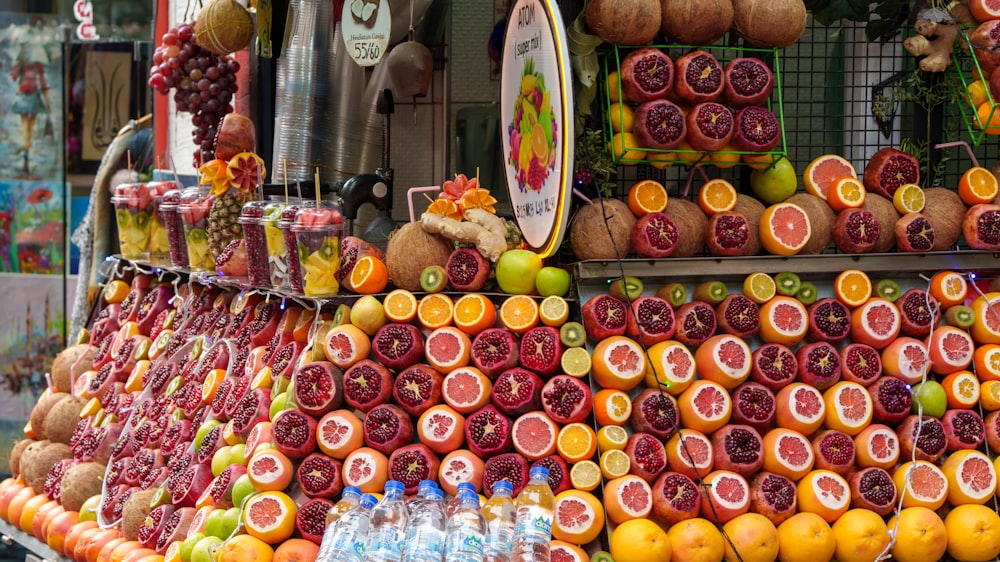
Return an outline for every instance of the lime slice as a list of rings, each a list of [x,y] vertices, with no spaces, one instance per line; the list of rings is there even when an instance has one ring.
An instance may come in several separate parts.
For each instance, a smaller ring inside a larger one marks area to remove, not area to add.
[[[583,347],[570,347],[565,349],[561,357],[561,367],[564,373],[568,375],[580,378],[589,374],[591,369],[591,357],[589,352]]]

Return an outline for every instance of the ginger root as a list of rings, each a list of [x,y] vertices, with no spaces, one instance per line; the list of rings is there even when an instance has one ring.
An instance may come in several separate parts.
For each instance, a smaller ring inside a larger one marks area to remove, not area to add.
[[[918,35],[908,38],[904,42],[904,48],[915,56],[925,56],[919,63],[921,70],[928,72],[943,72],[951,65],[951,54],[959,31],[958,24],[953,21],[949,22],[937,22],[926,19],[918,19],[914,25],[914,29]]]
[[[507,248],[503,220],[489,212],[479,209],[470,209],[466,211],[467,221],[458,221],[452,218],[430,213],[423,213],[420,220],[422,228],[427,232],[440,234],[446,238],[458,242],[473,244],[484,257],[495,263]]]

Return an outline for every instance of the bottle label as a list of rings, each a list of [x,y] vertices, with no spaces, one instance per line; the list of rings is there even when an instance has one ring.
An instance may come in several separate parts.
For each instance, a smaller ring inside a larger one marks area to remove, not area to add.
[[[331,546],[331,551],[342,552],[354,552],[357,556],[357,560],[363,560],[365,553],[364,537],[360,537],[355,533],[346,532],[348,533],[337,533],[334,537]]]
[[[553,514],[539,506],[520,506],[517,510],[516,524],[515,529],[515,535],[528,535],[543,536],[547,539],[551,534],[552,522]]]
[[[510,554],[513,546],[513,535],[514,527],[509,523],[497,520],[489,524],[485,541],[484,552],[488,555]]]
[[[376,533],[371,536],[371,540],[368,545],[367,550],[372,552],[380,556],[388,557],[394,560],[400,560],[402,553],[402,540],[403,536],[397,528],[387,525],[385,525]]]
[[[478,555],[482,555],[484,551],[483,538],[481,534],[465,529],[460,529],[456,531],[457,535],[457,540],[449,540],[446,555],[450,556],[457,553],[472,553]]]

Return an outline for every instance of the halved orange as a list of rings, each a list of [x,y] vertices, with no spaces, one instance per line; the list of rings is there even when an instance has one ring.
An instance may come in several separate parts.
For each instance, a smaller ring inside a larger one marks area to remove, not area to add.
[[[109,282],[105,287],[102,293],[102,295],[106,303],[110,304],[123,302],[130,291],[130,287],[129,284],[121,280],[116,279]]]
[[[538,305],[532,297],[525,295],[514,295],[509,297],[501,304],[500,311],[500,320],[507,329],[518,334],[522,334],[539,324],[539,312]]]
[[[732,210],[735,206],[737,199],[737,192],[735,188],[731,183],[724,179],[712,179],[705,183],[699,190],[698,201],[699,206],[706,214],[711,215],[721,212]]]
[[[943,388],[947,397],[947,405],[949,409],[970,409],[974,407],[979,403],[981,394],[980,380],[971,372],[967,370],[960,370],[947,375],[941,382]]]
[[[590,459],[594,456],[597,446],[596,432],[588,425],[583,423],[571,423],[564,426],[559,432],[557,439],[557,450],[560,456],[569,463],[574,463]]]
[[[416,317],[418,304],[417,300],[413,293],[405,289],[395,289],[386,295],[383,304],[385,316],[392,322],[403,323],[409,322]]]
[[[984,411],[990,412],[1000,410],[1000,380],[987,380],[981,383],[980,392],[980,405]]]
[[[762,245],[771,254],[787,256],[796,254],[803,249],[808,242],[812,233],[809,217],[803,209],[794,203],[782,202],[770,206],[762,214],[759,225],[759,232]]]
[[[847,177],[857,178],[857,174],[852,164],[841,156],[834,154],[826,154],[816,158],[807,165],[803,177],[803,182],[808,193],[827,199],[827,193],[832,182],[840,178]]]
[[[964,276],[954,271],[942,271],[935,274],[931,279],[929,287],[929,291],[932,296],[941,303],[942,307],[946,308],[963,303],[968,293],[968,284]]]
[[[477,293],[469,293],[460,297],[454,304],[454,325],[467,334],[474,335],[494,325],[497,313],[495,305],[484,295]]]
[[[974,352],[973,363],[976,375],[980,381],[1000,381],[1000,345],[996,344],[983,344],[976,347]]]
[[[862,306],[871,296],[873,288],[872,283],[868,275],[864,272],[860,270],[845,270],[836,277],[834,284],[834,292],[837,298],[850,307]]]
[[[206,376],[202,386],[202,398],[204,403],[211,404],[222,382],[227,375],[227,371],[224,369],[212,369]]]
[[[863,205],[866,195],[866,190],[863,183],[856,177],[847,176],[834,180],[830,185],[827,191],[827,202],[834,211],[839,212],[848,208],[856,208]]]
[[[380,258],[373,256],[365,256],[359,259],[350,276],[349,281],[349,285],[354,292],[361,294],[373,294],[378,293],[385,289],[388,283],[388,272],[385,264]]]
[[[417,317],[420,324],[426,328],[432,330],[452,324],[454,304],[452,300],[449,296],[439,293],[433,293],[425,296],[419,301],[417,312]]]
[[[973,16],[977,21],[984,22],[991,20],[1000,19],[1000,6],[993,0],[970,0],[969,5],[969,9]]]
[[[626,423],[630,418],[632,411],[632,401],[628,393],[621,390],[613,389],[601,389],[593,397],[594,416],[599,425],[603,426],[620,425]]]
[[[959,182],[958,193],[963,202],[967,205],[971,206],[976,204],[991,203],[995,200],[1000,189],[1000,183],[992,172],[985,168],[976,166],[970,168],[964,172]]]
[[[662,212],[666,207],[668,203],[668,194],[666,188],[660,183],[654,180],[648,179],[639,181],[632,186],[629,191],[627,201],[629,207],[636,216],[640,217],[653,212]]]

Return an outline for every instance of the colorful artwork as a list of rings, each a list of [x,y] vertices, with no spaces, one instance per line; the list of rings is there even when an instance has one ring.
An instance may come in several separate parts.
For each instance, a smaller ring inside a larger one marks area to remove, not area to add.
[[[86,59],[86,77],[87,87],[83,109],[83,131],[82,158],[86,160],[100,160],[108,147],[128,120],[128,112],[130,101],[129,85],[131,78],[132,53],[97,51],[88,51]]]
[[[558,122],[554,119],[550,99],[550,94],[545,85],[544,73],[535,71],[533,58],[529,58],[525,61],[520,84],[520,91],[514,105],[513,119],[508,125],[511,146],[510,155],[510,163],[516,171],[517,182],[521,192],[531,191],[540,192],[545,181],[555,166],[556,154],[553,149],[558,139]]]
[[[0,181],[0,272],[43,274],[62,274],[64,270],[66,245],[64,223],[64,185],[25,181]]]
[[[62,46],[57,18],[19,14],[0,14],[0,178],[36,180],[57,180],[63,178],[62,121]]]

